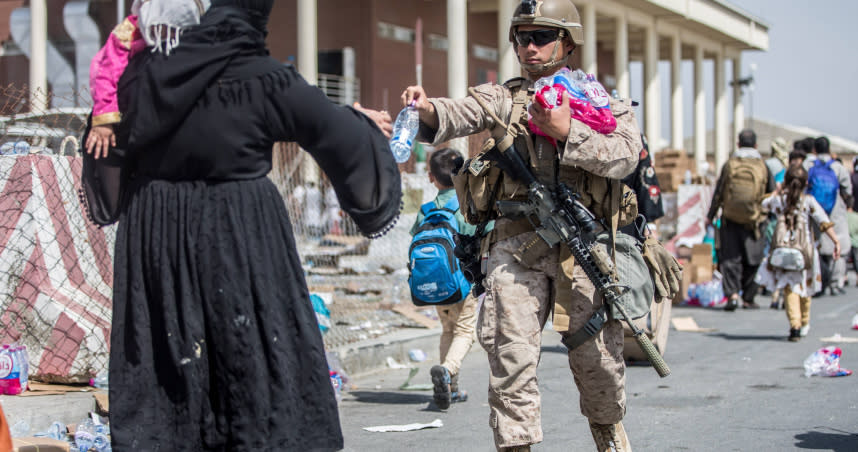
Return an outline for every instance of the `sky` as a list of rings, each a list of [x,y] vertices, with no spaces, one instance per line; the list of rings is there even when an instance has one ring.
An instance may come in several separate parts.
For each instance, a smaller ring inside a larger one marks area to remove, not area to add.
[[[754,116],[800,126],[805,126],[858,142],[858,26],[858,0],[731,0],[731,3],[759,18],[769,25],[770,46],[768,52],[744,52],[742,58],[743,74],[750,75],[750,64],[755,63],[753,102]],[[749,113],[749,94],[744,98],[746,117]]]
[[[753,117],[791,125],[809,127],[822,133],[858,141],[858,26],[858,0],[727,0],[733,5],[757,18],[769,26],[769,51],[745,51],[742,55],[742,77],[752,75],[751,64],[756,66],[752,90],[744,92],[743,99],[746,120]],[[682,67],[684,111],[684,134],[686,138],[693,136],[693,91],[694,81],[693,62],[685,60]],[[659,70],[661,77],[662,110],[661,127],[663,140],[670,138],[670,61],[661,61]],[[704,62],[704,83],[707,95],[707,129],[714,128],[714,65],[710,59]],[[630,67],[633,99],[643,98],[643,64],[633,62]],[[731,59],[726,61],[725,68],[727,82],[733,79]],[[732,89],[727,89],[728,106],[733,106]],[[732,122],[732,107],[728,107],[728,119]]]

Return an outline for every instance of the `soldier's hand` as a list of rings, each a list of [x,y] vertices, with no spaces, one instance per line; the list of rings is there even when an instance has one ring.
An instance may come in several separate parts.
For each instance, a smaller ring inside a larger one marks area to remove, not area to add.
[[[374,121],[385,136],[389,139],[392,133],[392,128],[391,117],[387,111],[379,111],[362,107],[359,102],[355,102],[352,107],[362,113]]]
[[[571,112],[569,105],[569,94],[565,91],[562,93],[563,99],[560,105],[551,109],[547,109],[543,107],[537,102],[533,102],[529,110],[532,122],[547,135],[559,141],[566,141],[570,130]]]
[[[421,122],[436,130],[438,126],[438,118],[433,104],[427,99],[429,99],[423,87],[419,86],[410,86],[405,89],[401,96],[402,106],[406,107],[410,105],[414,106],[418,111]]]

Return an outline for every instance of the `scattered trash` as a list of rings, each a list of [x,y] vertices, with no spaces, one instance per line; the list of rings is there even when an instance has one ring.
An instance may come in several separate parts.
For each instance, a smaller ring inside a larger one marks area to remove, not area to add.
[[[858,337],[844,337],[837,333],[832,336],[821,338],[821,342],[842,343],[858,343]]]
[[[101,389],[109,389],[109,376],[108,371],[104,371],[100,373],[94,378],[90,379],[90,386]]]
[[[419,349],[413,349],[409,351],[409,357],[412,361],[417,362],[422,362],[426,360],[427,356],[425,352],[423,350]]]
[[[52,439],[57,440],[67,440],[68,434],[66,425],[58,421],[54,421],[46,431],[36,433],[34,436],[37,437],[43,437]]]
[[[413,367],[398,362],[392,357],[388,356],[386,360],[386,362],[389,368],[394,369],[405,369]]]
[[[411,379],[419,372],[419,368],[414,367],[410,369],[409,375],[406,380],[403,384],[399,386],[398,390],[415,391],[425,391],[432,390],[434,386],[430,383],[420,384],[410,384]]]
[[[22,437],[28,436],[31,428],[29,423],[25,420],[20,420],[13,424],[10,428],[10,433],[13,438]]]
[[[842,350],[838,347],[832,346],[826,346],[816,351],[807,358],[804,363],[806,377],[817,376],[828,376],[832,377],[843,376],[848,376],[852,374],[852,370],[843,369],[840,367],[839,360],[842,354]]]
[[[717,331],[717,329],[713,328],[702,328],[697,325],[693,317],[674,317],[670,320],[672,325],[676,331],[691,332],[699,332],[701,333]]]
[[[368,427],[363,427],[364,430],[372,432],[402,432],[419,430],[429,428],[438,428],[443,427],[443,423],[440,418],[435,420],[427,424],[423,424],[417,423],[401,425],[388,425]]]
[[[324,298],[319,294],[314,293],[309,296],[312,303],[319,327],[323,334],[327,332],[332,326],[331,319],[331,315],[330,311],[327,307]]]

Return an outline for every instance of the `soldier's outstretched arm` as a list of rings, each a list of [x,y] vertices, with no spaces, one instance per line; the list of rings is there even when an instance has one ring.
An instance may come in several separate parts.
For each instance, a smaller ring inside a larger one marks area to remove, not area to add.
[[[451,139],[471,135],[485,130],[494,126],[494,122],[485,112],[475,99],[470,96],[464,99],[430,98],[426,95],[422,87],[408,87],[402,95],[403,104],[407,105],[413,101],[420,112],[421,126],[418,132],[417,140],[437,144]],[[508,120],[512,105],[512,100],[507,89],[502,86],[491,84],[484,84],[474,88],[483,101],[502,119]]]
[[[634,171],[637,165],[642,147],[640,132],[633,110],[628,103],[612,100],[610,106],[617,123],[615,131],[609,134],[603,134],[595,131],[582,122],[572,118],[568,136],[561,160],[561,164],[578,167],[593,174],[613,179],[621,179]]]

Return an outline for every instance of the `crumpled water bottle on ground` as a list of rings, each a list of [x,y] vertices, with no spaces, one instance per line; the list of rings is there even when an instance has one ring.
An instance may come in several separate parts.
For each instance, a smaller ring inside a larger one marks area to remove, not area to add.
[[[852,322],[851,328],[855,330],[858,330],[858,314],[857,314],[852,318]]]
[[[816,351],[812,354],[804,361],[805,377],[818,376],[827,376],[831,377],[848,376],[852,374],[851,370],[841,368],[839,361],[843,351],[838,347],[832,346],[826,346]]]

